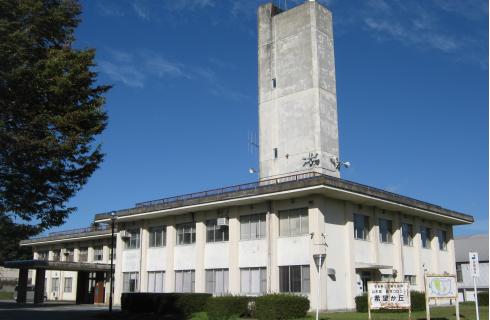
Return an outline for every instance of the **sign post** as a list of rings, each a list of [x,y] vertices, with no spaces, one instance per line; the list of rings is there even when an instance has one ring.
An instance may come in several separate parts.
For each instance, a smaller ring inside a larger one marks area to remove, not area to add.
[[[456,276],[452,275],[425,274],[425,292],[426,300],[427,316],[427,320],[430,320],[430,299],[434,299],[436,301],[440,299],[455,299],[456,315],[456,319],[460,320],[459,309],[458,292],[456,282]]]
[[[478,253],[476,252],[469,252],[470,270],[470,272],[473,278],[474,290],[475,301],[476,313],[476,319],[479,320],[479,315],[478,298],[477,291],[476,278],[479,277],[479,260]]]
[[[409,319],[411,319],[410,285],[408,282],[374,281],[368,281],[368,318],[371,320],[371,310],[384,309],[398,310],[403,309],[408,309]]]

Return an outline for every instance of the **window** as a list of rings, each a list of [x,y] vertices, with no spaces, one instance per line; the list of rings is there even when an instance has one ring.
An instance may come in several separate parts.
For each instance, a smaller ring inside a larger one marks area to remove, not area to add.
[[[430,249],[430,228],[422,226],[420,229],[421,239],[421,244],[423,248]]]
[[[456,266],[456,270],[457,282],[463,282],[462,266],[461,263],[457,263]]]
[[[53,257],[52,261],[60,261],[60,251],[62,250],[58,249],[57,250],[53,250]]]
[[[392,222],[391,220],[383,219],[379,219],[379,230],[380,242],[385,243],[392,243],[392,231],[393,233],[392,226]]]
[[[280,288],[280,292],[301,292],[308,293],[310,290],[310,265],[305,265],[301,266],[279,266]]]
[[[369,217],[364,215],[356,214],[354,214],[354,238],[357,239],[366,240],[368,239],[369,229]]]
[[[395,278],[393,274],[381,274],[381,281],[395,281]]]
[[[164,291],[164,271],[149,271],[148,274],[148,292],[152,292],[163,293]]]
[[[103,259],[103,247],[101,246],[97,246],[93,248],[94,250],[94,255],[93,257],[94,261],[102,261]]]
[[[443,251],[446,251],[447,249],[447,232],[443,230],[438,230],[438,237],[439,249]]]
[[[278,157],[278,148],[275,148],[273,149],[274,153],[274,158],[277,159]]]
[[[241,240],[249,240],[260,239],[265,238],[266,234],[266,214],[255,214],[253,215],[240,216],[240,228]]]
[[[195,243],[196,237],[195,239],[196,235],[195,223],[187,223],[183,224],[180,224],[176,226],[177,236],[177,245],[191,244]]]
[[[412,224],[404,223],[402,223],[402,229],[403,245],[408,246],[413,246],[413,228]]]
[[[49,251],[40,251],[38,254],[38,260],[48,260],[49,255]]]
[[[416,276],[414,275],[405,275],[404,277],[404,281],[410,283],[410,285],[415,286],[417,284],[416,281]]]
[[[153,227],[149,229],[149,247],[161,247],[166,245],[166,227],[164,226],[160,226],[156,227]]]
[[[217,226],[217,219],[211,219],[213,220],[208,220],[206,223],[207,232],[206,239],[207,242],[217,242],[228,241],[229,237],[229,230],[228,226]]]
[[[126,250],[127,249],[138,249],[140,246],[140,230],[138,229],[135,229],[131,230],[127,230],[127,231],[129,234],[129,238],[125,243]]]
[[[277,84],[276,78],[273,78],[272,81],[272,88],[276,88],[276,84]]]
[[[51,289],[53,289],[50,291],[54,292],[58,292],[59,290],[59,278],[52,278],[52,285]]]
[[[139,276],[139,272],[123,272],[123,292],[137,292],[139,288],[138,285],[139,279],[138,281]]]
[[[64,292],[67,293],[71,293],[72,291],[72,278],[70,277],[64,279]]]
[[[240,268],[241,292],[243,294],[256,295],[266,293],[267,289],[267,275],[265,266],[258,268]]]
[[[309,233],[308,214],[308,208],[301,208],[297,209],[282,211],[279,212],[279,223],[280,221],[279,232],[280,236],[293,236],[307,234]]]
[[[211,269],[206,271],[206,292],[217,295],[223,295],[228,292],[228,288],[229,274],[228,269]]]
[[[79,249],[79,262],[87,262],[88,256],[88,249],[87,247],[83,247]]]
[[[74,250],[73,248],[70,248],[66,249],[64,254],[65,256],[65,261],[69,262],[73,262],[74,260]]]
[[[180,271],[175,271],[175,291],[178,292],[194,292],[195,290],[195,271],[193,270],[178,270]]]

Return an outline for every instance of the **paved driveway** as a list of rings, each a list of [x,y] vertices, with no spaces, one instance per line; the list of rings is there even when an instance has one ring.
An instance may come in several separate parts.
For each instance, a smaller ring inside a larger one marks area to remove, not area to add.
[[[6,301],[0,301],[0,320],[63,320],[102,319],[107,318],[102,315],[107,313],[108,306],[84,305],[80,305],[65,303],[46,303],[41,305],[25,304],[21,305],[14,302]]]

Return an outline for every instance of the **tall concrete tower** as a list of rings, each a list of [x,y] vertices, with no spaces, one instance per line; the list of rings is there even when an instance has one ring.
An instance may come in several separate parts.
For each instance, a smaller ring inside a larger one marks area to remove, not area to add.
[[[266,179],[270,177],[288,175],[308,171],[314,171],[339,178],[340,174],[336,165],[339,155],[336,88],[332,22],[331,12],[315,1],[310,1],[289,10],[282,11],[270,3],[260,6],[258,10],[259,122],[259,145],[260,179]]]

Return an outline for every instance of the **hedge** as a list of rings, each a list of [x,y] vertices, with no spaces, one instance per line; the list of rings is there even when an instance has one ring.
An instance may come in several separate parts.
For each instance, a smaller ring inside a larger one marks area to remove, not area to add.
[[[213,297],[208,300],[206,308],[207,314],[209,320],[227,320],[250,315],[249,309],[249,305],[251,298],[244,296],[222,296],[218,297]]]
[[[204,311],[206,307],[207,303],[211,296],[210,294],[202,293],[123,293],[121,299],[121,310],[133,313],[156,313],[166,315],[172,315],[184,318],[188,317],[193,313]]]
[[[411,307],[412,311],[426,311],[425,297],[425,293],[416,291],[410,291]],[[367,294],[363,294],[363,295],[355,297],[356,309],[357,312],[368,312],[368,303]],[[383,309],[378,312],[392,312],[395,310],[389,310]]]
[[[479,306],[488,306],[489,304],[489,292],[479,292],[477,293],[478,301]]]
[[[255,303],[255,317],[259,320],[281,320],[305,317],[310,307],[310,303],[307,297],[303,296],[288,294],[272,294],[261,296],[256,298]]]

